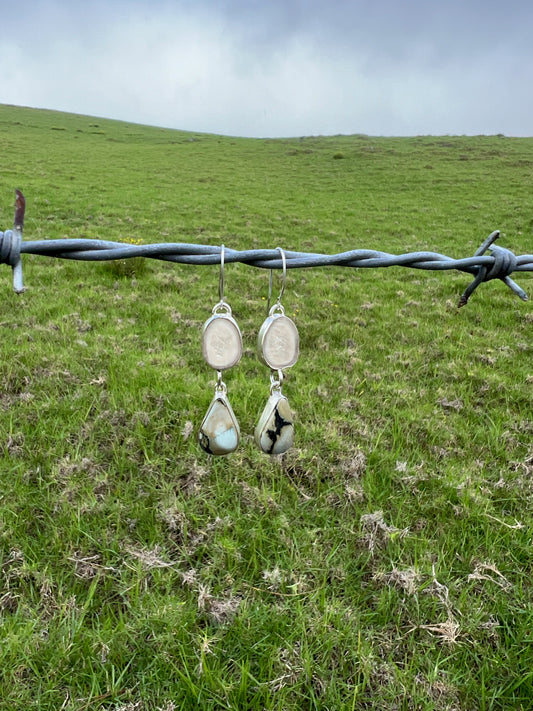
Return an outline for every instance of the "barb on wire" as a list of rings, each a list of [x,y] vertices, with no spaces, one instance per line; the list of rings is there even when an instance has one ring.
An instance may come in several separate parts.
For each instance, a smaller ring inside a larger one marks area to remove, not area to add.
[[[476,288],[483,282],[500,278],[521,300],[527,300],[526,292],[509,277],[513,272],[533,271],[533,255],[516,256],[509,250],[492,244],[500,237],[500,231],[493,231],[472,257],[456,259],[434,252],[417,252],[395,255],[380,251],[359,249],[333,255],[288,251],[284,250],[286,269],[337,266],[356,268],[372,268],[397,266],[423,270],[457,270],[473,275],[474,279],[460,298],[458,306],[464,306]],[[23,292],[21,254],[31,254],[66,259],[88,261],[120,260],[137,257],[143,257],[190,265],[219,265],[221,257],[221,246],[215,246],[179,243],[136,245],[104,240],[88,239],[67,239],[22,241],[25,201],[21,192],[17,190],[14,229],[0,232],[0,262],[12,265],[14,273],[14,290],[18,293]],[[280,256],[279,249],[234,250],[224,247],[224,261],[228,263],[237,262],[264,269],[282,269],[284,261]],[[491,255],[485,254],[490,249]]]
[[[518,296],[523,300],[527,300],[528,298],[524,290],[513,281],[509,275],[517,270],[518,262],[518,258],[510,250],[492,245],[500,235],[500,231],[493,231],[489,236],[475,253],[475,256],[481,256],[490,248],[494,259],[494,263],[491,269],[486,265],[480,265],[475,276],[474,280],[467,288],[460,298],[458,305],[459,309],[466,304],[474,291],[482,282],[497,278],[501,279]]]

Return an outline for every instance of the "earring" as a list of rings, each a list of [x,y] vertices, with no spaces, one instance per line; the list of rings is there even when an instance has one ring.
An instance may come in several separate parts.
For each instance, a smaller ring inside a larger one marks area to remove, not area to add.
[[[208,365],[217,371],[217,378],[214,397],[202,422],[199,432],[199,444],[206,453],[214,455],[224,455],[235,451],[239,443],[240,429],[227,395],[227,388],[222,379],[222,371],[229,369],[240,361],[242,354],[242,338],[240,330],[232,315],[231,307],[224,301],[224,268],[225,248],[222,244],[220,257],[219,302],[212,308],[212,315],[204,325],[202,335],[202,354]]]
[[[271,369],[271,385],[269,398],[255,430],[255,441],[259,448],[267,454],[282,454],[294,445],[294,431],[293,416],[288,400],[282,393],[283,370],[296,364],[299,353],[299,333],[293,321],[287,316],[281,303],[286,283],[286,259],[284,251],[278,247],[281,256],[283,269],[281,290],[275,304],[270,308],[272,289],[272,269],[270,273],[267,317],[262,325],[258,335],[257,350],[260,361]]]

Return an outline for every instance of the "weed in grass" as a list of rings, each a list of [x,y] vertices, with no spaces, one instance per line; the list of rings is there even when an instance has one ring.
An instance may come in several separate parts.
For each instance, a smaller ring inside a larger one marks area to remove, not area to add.
[[[141,277],[144,273],[146,269],[146,259],[139,257],[133,257],[126,259],[122,259],[112,260],[106,263],[104,268],[108,269],[111,274],[117,277],[125,277],[134,278]],[[143,240],[138,238],[128,238],[130,239],[119,238],[118,241],[126,244],[139,245],[143,243]]]

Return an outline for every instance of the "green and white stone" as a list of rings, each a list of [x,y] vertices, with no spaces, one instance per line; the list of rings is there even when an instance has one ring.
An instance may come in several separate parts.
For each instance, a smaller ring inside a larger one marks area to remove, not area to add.
[[[255,441],[259,448],[265,453],[275,455],[284,453],[294,445],[294,425],[292,412],[287,398],[278,391],[273,393],[270,397],[262,414],[255,430]]]
[[[228,399],[225,393],[217,393],[210,405],[201,425],[199,433],[199,444],[206,453],[214,455],[226,455],[236,450],[239,444],[240,430],[239,426]]]

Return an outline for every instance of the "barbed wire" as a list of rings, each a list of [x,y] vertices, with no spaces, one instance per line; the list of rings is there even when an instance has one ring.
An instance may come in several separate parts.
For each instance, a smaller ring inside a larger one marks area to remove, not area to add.
[[[494,244],[501,234],[497,229],[489,235],[472,257],[456,259],[434,252],[415,252],[397,255],[375,250],[357,249],[333,255],[283,250],[287,269],[335,266],[358,268],[406,267],[421,270],[456,270],[474,275],[474,279],[461,296],[458,306],[464,306],[474,291],[481,283],[500,278],[522,301],[529,299],[524,290],[509,277],[515,272],[533,271],[533,255],[516,256],[512,251]],[[222,246],[216,246],[180,243],[132,244],[96,239],[57,239],[30,241],[22,241],[25,209],[25,200],[21,191],[16,191],[14,228],[0,233],[0,262],[13,267],[13,291],[20,293],[24,292],[21,254],[30,254],[71,260],[90,261],[122,260],[141,257],[192,265],[213,265],[221,263]],[[279,249],[234,250],[224,247],[224,263],[241,263],[263,269],[282,269],[283,263]],[[485,254],[490,249],[491,255]]]

